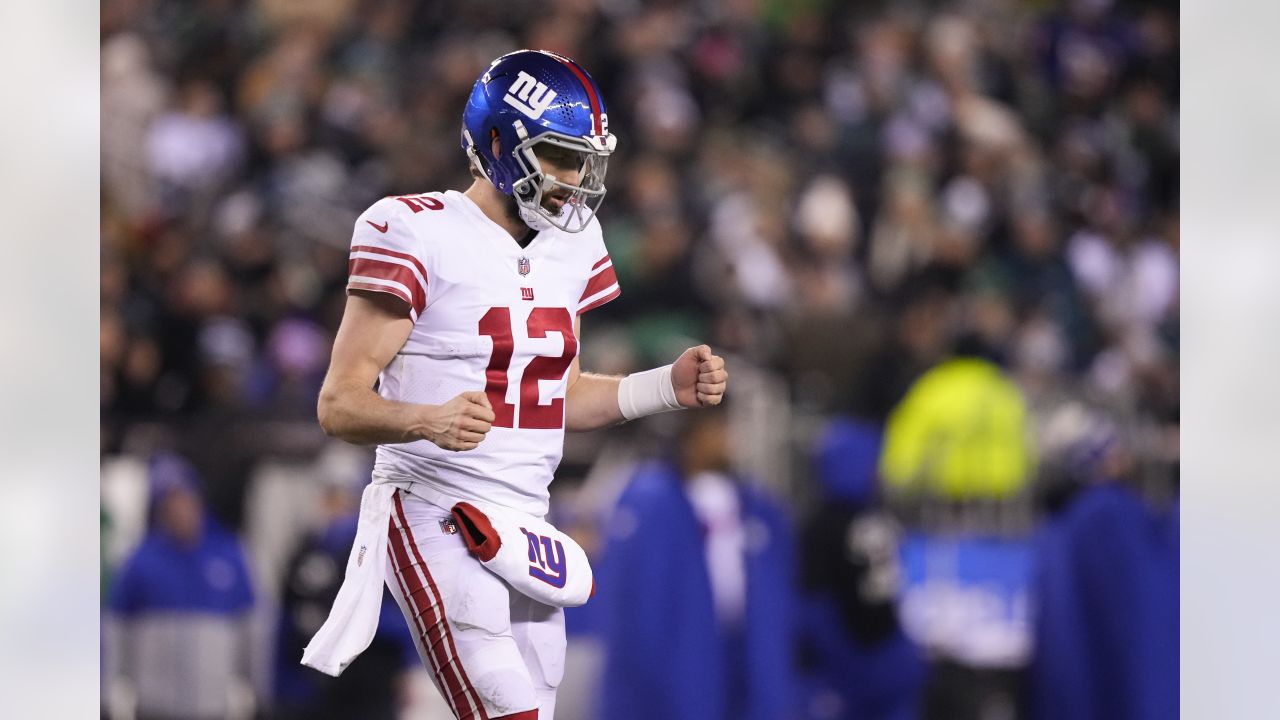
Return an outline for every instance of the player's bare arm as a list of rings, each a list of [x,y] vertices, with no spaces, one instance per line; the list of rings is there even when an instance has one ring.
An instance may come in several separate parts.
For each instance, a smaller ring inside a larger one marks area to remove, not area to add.
[[[414,326],[403,301],[393,296],[380,293],[352,292],[348,297],[343,317],[335,339],[330,366],[319,395],[318,416],[320,424],[327,434],[355,444],[405,443],[425,439],[447,450],[463,451],[477,447],[490,428],[495,416],[483,391],[465,392],[440,405],[402,403],[381,398],[373,388],[378,376],[404,344]]]
[[[573,432],[588,431],[620,423],[638,416],[633,410],[630,417],[622,410],[627,393],[620,394],[620,387],[627,378],[580,372],[580,361],[576,358],[570,367],[566,403],[566,430]],[[676,404],[681,408],[699,408],[717,405],[722,401],[727,385],[728,375],[723,358],[714,354],[708,345],[699,345],[685,351],[670,367],[669,376],[660,369],[648,373],[654,373],[652,384],[668,382]],[[575,331],[581,340],[580,319],[575,321]],[[665,409],[678,409],[667,404],[652,411],[659,412]],[[640,391],[653,391],[642,387]],[[659,393],[666,388],[658,387]]]

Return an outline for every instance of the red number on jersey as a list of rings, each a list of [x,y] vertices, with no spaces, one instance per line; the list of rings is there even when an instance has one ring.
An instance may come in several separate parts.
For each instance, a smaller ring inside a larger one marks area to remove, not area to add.
[[[560,332],[564,342],[564,350],[559,357],[539,356],[532,359],[525,369],[521,382],[520,405],[519,427],[534,429],[555,429],[563,426],[564,412],[564,398],[553,398],[547,406],[540,404],[539,380],[558,380],[563,377],[577,353],[577,340],[573,330],[572,320],[567,309],[562,307],[538,307],[531,312],[528,322],[528,333],[530,338],[545,338],[549,332]]]
[[[492,425],[509,428],[514,427],[515,409],[514,405],[507,403],[505,399],[508,383],[507,374],[514,348],[509,307],[492,307],[481,319],[479,325],[479,334],[490,336],[493,340],[493,348],[486,372],[486,384],[485,391],[496,417]]]
[[[396,197],[395,199],[407,205],[415,214],[421,212],[424,208],[435,211],[444,209],[444,203],[438,199],[423,195],[424,196],[406,196]]]
[[[549,404],[540,404],[539,380],[559,380],[564,376],[577,352],[577,340],[573,330],[572,318],[566,308],[533,308],[527,323],[529,338],[544,338],[551,332],[559,332],[564,340],[564,349],[560,356],[536,356],[527,365],[520,383],[520,398],[519,427],[529,429],[556,429],[563,426],[564,398],[553,398]],[[508,383],[508,373],[514,346],[509,307],[492,307],[480,320],[479,333],[493,338],[493,348],[486,372],[486,394],[495,414],[494,426],[515,428],[516,407],[505,400]]]

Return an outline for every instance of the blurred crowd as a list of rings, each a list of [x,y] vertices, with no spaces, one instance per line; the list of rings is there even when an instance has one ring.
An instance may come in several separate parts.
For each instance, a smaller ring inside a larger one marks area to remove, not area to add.
[[[623,294],[584,321],[584,367],[617,374],[668,362],[692,339],[706,342],[780,392],[787,483],[743,474],[736,484],[762,486],[797,530],[797,581],[822,590],[830,571],[809,567],[827,522],[862,526],[857,573],[874,575],[896,523],[937,532],[982,530],[1017,536],[1046,531],[1082,486],[1120,479],[1154,513],[1177,495],[1179,413],[1179,53],[1177,4],[1150,0],[991,0],[842,2],[838,0],[474,0],[467,2],[388,0],[113,0],[102,5],[101,417],[103,459],[173,452],[189,461],[211,520],[234,534],[243,528],[252,473],[267,459],[311,460],[327,442],[314,420],[315,401],[343,304],[350,230],[358,213],[384,195],[466,188],[470,180],[459,143],[461,108],[475,78],[493,57],[523,47],[557,50],[587,67],[605,93],[610,128],[619,138],[600,215]],[[892,640],[889,654],[908,664],[887,580],[862,601],[805,611],[810,620],[827,612],[862,642]],[[810,717],[900,717],[884,706],[857,716],[837,709],[873,699],[817,695]],[[717,480],[688,487],[690,502],[714,515]],[[828,661],[872,668],[874,658],[829,648]],[[708,602],[723,600],[723,581],[712,577]],[[622,615],[587,628],[604,638]],[[585,476],[570,451],[563,471]],[[961,673],[946,682],[986,688]]]

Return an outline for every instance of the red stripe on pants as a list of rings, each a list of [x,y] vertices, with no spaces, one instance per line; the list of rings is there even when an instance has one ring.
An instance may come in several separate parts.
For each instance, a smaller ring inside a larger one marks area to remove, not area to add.
[[[399,562],[395,559],[395,554],[389,544],[388,555],[396,568],[394,575],[401,594],[409,606],[410,612],[410,620],[416,629],[418,637],[427,656],[427,660],[433,673],[442,685],[448,684],[443,676],[439,662],[434,654],[429,648],[426,630],[422,624],[421,614],[416,608],[400,571]],[[454,705],[451,689],[443,693],[454,715],[458,714]],[[392,526],[390,531],[392,535],[398,536],[400,531]]]
[[[457,696],[463,692],[453,674],[447,673],[448,659],[433,638],[439,639],[438,618],[431,608],[434,604],[426,597],[416,572],[406,573],[413,568],[408,560],[409,553],[405,550],[400,528],[390,527],[390,542],[388,551],[392,558],[397,582],[410,611],[412,621],[417,630],[417,635],[446,700],[455,716],[461,716],[457,704]]]
[[[394,497],[396,516],[389,529],[390,539],[389,549],[393,558],[398,582],[410,608],[422,643],[432,661],[437,676],[458,720],[489,720],[479,697],[470,682],[460,660],[448,626],[440,593],[414,541],[398,492]],[[410,551],[417,564],[416,570],[410,558]],[[395,527],[397,519],[400,527]]]

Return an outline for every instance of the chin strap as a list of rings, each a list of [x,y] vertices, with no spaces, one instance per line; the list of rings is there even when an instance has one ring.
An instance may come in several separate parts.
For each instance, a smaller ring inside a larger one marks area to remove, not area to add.
[[[552,229],[554,226],[549,219],[531,208],[521,205],[517,202],[518,214],[523,222],[533,230],[539,232]]]

